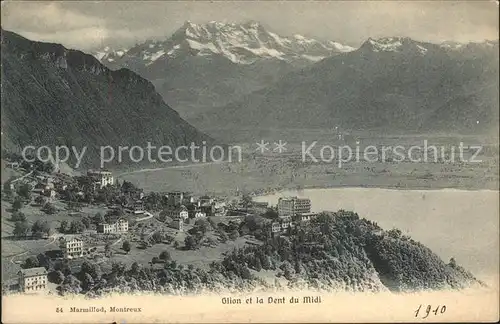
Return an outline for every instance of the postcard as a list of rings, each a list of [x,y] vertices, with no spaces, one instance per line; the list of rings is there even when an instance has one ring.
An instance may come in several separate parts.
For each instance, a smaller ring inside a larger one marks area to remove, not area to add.
[[[1,38],[1,133],[2,323],[280,323],[499,322],[499,30],[498,1],[50,1],[2,1]]]

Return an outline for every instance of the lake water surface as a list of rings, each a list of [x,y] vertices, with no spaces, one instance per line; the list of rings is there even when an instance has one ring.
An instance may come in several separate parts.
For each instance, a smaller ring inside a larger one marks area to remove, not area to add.
[[[471,191],[450,189],[436,190],[399,190],[364,188],[335,188],[331,189],[308,189],[301,191],[285,191],[271,195],[256,197],[255,201],[268,202],[275,205],[279,197],[292,195],[311,198],[312,212],[318,212],[326,210],[335,211],[341,209],[356,211],[360,217],[375,221],[384,229],[399,228],[414,239],[423,243],[447,262],[451,257],[455,257],[458,263],[474,273],[473,274],[491,284],[498,285],[499,263],[499,192],[487,190]]]

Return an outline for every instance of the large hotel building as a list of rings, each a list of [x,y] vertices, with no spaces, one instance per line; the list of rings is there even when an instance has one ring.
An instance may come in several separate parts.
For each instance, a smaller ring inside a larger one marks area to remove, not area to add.
[[[280,217],[291,216],[289,217],[294,217],[300,214],[310,213],[311,209],[311,203],[310,199],[306,198],[290,197],[283,197],[278,199],[278,213]]]

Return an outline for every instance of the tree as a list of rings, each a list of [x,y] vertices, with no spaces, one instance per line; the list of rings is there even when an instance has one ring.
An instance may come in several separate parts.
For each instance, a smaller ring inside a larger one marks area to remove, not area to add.
[[[151,262],[154,264],[159,263],[159,258],[157,257],[153,257]]]
[[[96,227],[100,224],[105,223],[105,219],[103,215],[101,215],[103,214],[98,212],[92,219],[92,221]]]
[[[44,206],[47,200],[44,196],[40,195],[36,197],[34,201],[35,201],[36,204],[40,206]]]
[[[197,248],[197,243],[195,239],[192,235],[189,235],[185,237],[185,241],[184,242],[186,249],[191,250],[193,250]]]
[[[63,220],[63,222],[62,220],[60,224],[59,231],[61,233],[66,233],[68,230],[68,225],[69,225],[67,220]]]
[[[51,266],[51,262],[49,257],[44,253],[40,253],[37,255],[37,259],[40,267],[44,267],[47,269]]]
[[[31,229],[33,236],[41,237],[41,236],[50,234],[50,226],[46,220],[38,220],[32,225],[32,229]]]
[[[236,240],[239,236],[239,233],[236,229],[234,230],[229,234],[229,238],[232,240]]]
[[[397,229],[398,228],[394,228],[390,230],[386,233],[392,238],[397,239],[401,238],[402,234],[401,230]]]
[[[219,232],[220,240],[223,244],[224,243],[228,240],[228,236],[225,231],[220,230]]]
[[[56,284],[62,284],[60,283],[64,282],[65,277],[62,271],[58,270],[54,272],[53,278],[55,279],[53,279]]]
[[[53,204],[49,202],[48,202],[42,207],[42,211],[49,215],[53,214],[57,212],[57,210]]]
[[[84,278],[85,274],[89,274],[93,279],[97,279],[99,278],[101,274],[101,270],[98,264],[92,263],[93,262],[84,261],[81,266],[80,272],[79,272],[78,276],[81,281],[84,281]]]
[[[128,254],[130,252],[131,248],[130,242],[128,241],[124,241],[122,245],[122,249]]]
[[[12,214],[11,219],[12,221],[16,221],[25,222],[27,219],[24,213],[20,212],[21,211],[17,211]]]
[[[3,192],[9,196],[12,194],[12,186],[11,188],[12,181],[16,178],[14,177],[10,177],[3,185]]]
[[[164,210],[159,213],[159,218],[158,218],[161,222],[165,222],[167,218],[168,212],[167,210]]]
[[[136,275],[139,274],[140,268],[139,264],[136,262],[134,262],[131,266],[131,267],[130,271],[132,275]]]
[[[197,219],[193,228],[195,232],[200,233],[202,236],[206,234],[206,232],[210,230],[210,226],[209,222],[205,219],[201,218],[203,219]]]
[[[89,218],[84,216],[85,217],[82,217],[81,221],[85,227],[86,229],[90,228],[91,222]]]
[[[31,200],[31,187],[29,184],[25,183],[20,186],[19,187],[17,190],[17,194],[21,197],[27,200]]]
[[[242,197],[242,204],[246,211],[248,212],[248,208],[251,206],[253,201],[251,196],[247,194],[244,194]]]
[[[85,225],[83,224],[81,220],[74,220],[70,222],[69,232],[73,234],[79,233],[82,233],[85,229]]]
[[[171,259],[171,256],[169,252],[165,250],[160,253],[159,258],[162,260],[167,261]]]
[[[270,257],[266,255],[261,255],[260,260],[261,260],[261,264],[263,269],[267,270],[271,269],[271,264]]]
[[[125,266],[122,262],[113,262],[112,267],[112,268],[111,272],[119,276],[122,276],[125,272],[126,267]]]
[[[128,194],[132,194],[139,190],[138,189],[132,182],[125,181],[122,183],[121,190],[122,192]]]
[[[154,234],[153,232],[152,238],[155,243],[160,243],[162,242],[164,238],[164,234],[158,231],[157,230]]]
[[[37,258],[33,256],[32,256],[28,258],[27,258],[22,266],[24,269],[35,268],[40,266],[39,262]]]
[[[105,248],[105,256],[111,256],[111,245],[110,243],[106,243]]]
[[[20,237],[26,237],[29,231],[30,231],[30,227],[27,222],[16,222],[15,225],[13,232],[13,235],[19,238]]]
[[[61,293],[64,294],[66,293],[71,294],[77,294],[81,292],[81,282],[74,276],[70,274],[65,278],[62,286],[61,287]]]
[[[13,204],[12,202],[12,207],[13,211],[18,211],[24,207],[24,204],[22,198],[18,196],[18,197],[15,198]]]
[[[449,262],[449,266],[453,268],[456,268],[457,266],[457,265],[456,261],[454,257],[451,257]]]
[[[259,257],[256,257],[254,261],[254,268],[256,271],[260,271],[262,270],[262,266],[261,261]]]
[[[278,212],[275,210],[269,207],[263,215],[265,217],[269,219],[277,219],[279,216]]]

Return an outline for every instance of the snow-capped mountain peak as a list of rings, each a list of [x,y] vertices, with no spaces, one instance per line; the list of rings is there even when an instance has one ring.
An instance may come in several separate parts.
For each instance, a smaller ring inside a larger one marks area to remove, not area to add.
[[[263,25],[255,21],[250,21],[240,24],[211,21],[203,24],[197,24],[187,20],[171,37],[163,41],[148,41],[129,50],[123,57],[133,56],[137,59],[141,58],[146,66],[152,64],[156,61],[162,59],[181,57],[185,55],[196,56],[209,56],[218,55],[238,64],[250,64],[262,59],[272,59],[290,62],[297,60],[308,61],[317,61],[329,56],[354,50],[354,48],[331,41],[321,41],[298,35],[291,37],[284,37],[267,30]],[[101,60],[109,58],[115,60],[118,53],[106,56],[107,51],[102,52],[95,56]]]
[[[127,51],[128,50],[123,48],[117,50],[113,49],[108,46],[106,46],[101,50],[94,53],[94,55],[99,61],[104,62],[113,62],[117,59],[122,57]]]
[[[426,55],[428,51],[425,43],[415,41],[410,38],[406,37],[384,37],[376,39],[370,37],[361,47],[361,49],[366,50],[370,52],[384,52],[405,53],[412,52],[421,55]]]

